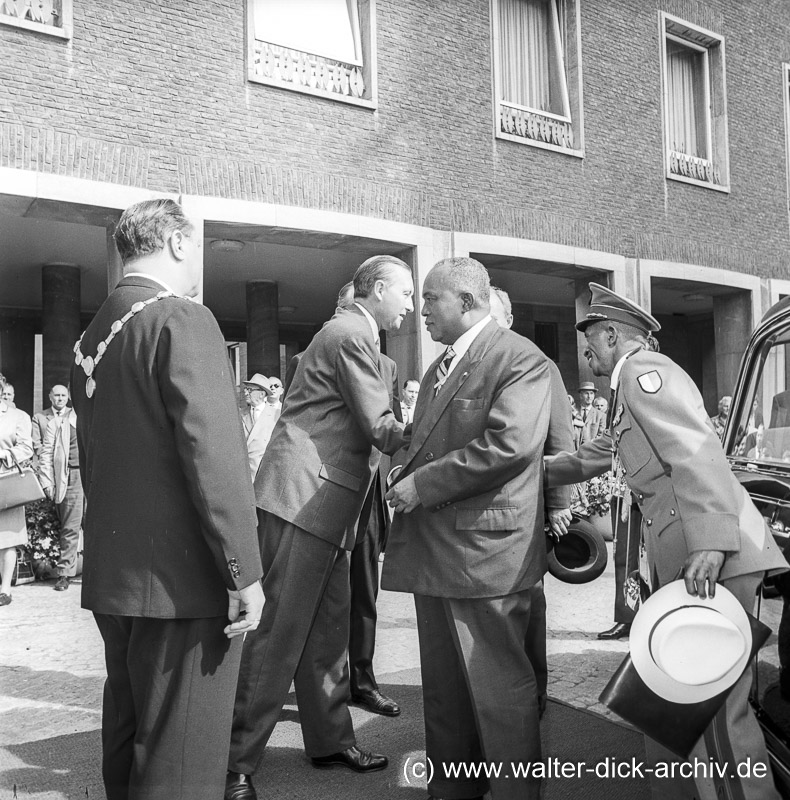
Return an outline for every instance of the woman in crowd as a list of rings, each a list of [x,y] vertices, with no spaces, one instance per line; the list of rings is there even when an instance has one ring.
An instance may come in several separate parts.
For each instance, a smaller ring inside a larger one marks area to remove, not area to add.
[[[33,457],[32,438],[32,423],[29,415],[0,398],[0,476],[15,468],[13,457],[20,463]],[[16,547],[27,543],[27,536],[24,505],[0,512],[0,606],[8,605],[11,601],[11,583],[17,559]],[[0,373],[0,394],[7,383],[5,379]]]

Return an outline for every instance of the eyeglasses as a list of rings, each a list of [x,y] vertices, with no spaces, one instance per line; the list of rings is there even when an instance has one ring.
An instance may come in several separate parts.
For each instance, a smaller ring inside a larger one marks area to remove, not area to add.
[[[259,388],[254,388],[244,387],[243,391],[245,394],[249,394],[257,392],[263,392],[263,390]]]
[[[270,387],[271,389],[275,389],[282,388],[282,385],[278,383],[270,383]]]

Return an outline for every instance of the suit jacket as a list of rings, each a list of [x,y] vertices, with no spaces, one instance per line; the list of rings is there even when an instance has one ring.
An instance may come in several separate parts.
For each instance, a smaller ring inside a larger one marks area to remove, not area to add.
[[[379,352],[368,320],[359,309],[354,307],[337,313],[316,335],[300,358],[284,400],[282,413],[276,425],[255,480],[256,501],[258,506],[316,536],[346,549],[353,549],[356,523],[376,466],[372,459],[373,446],[384,453],[394,453],[402,445],[404,426],[396,418],[391,407],[391,378],[385,373],[384,358]]]
[[[586,421],[582,417],[582,410],[578,411],[574,423],[578,428],[578,444],[583,444],[596,438],[603,434],[606,428],[606,414],[591,406],[588,410]]]
[[[129,320],[110,343],[93,376],[97,383],[93,398],[86,397],[86,374],[75,364],[71,374],[72,399],[76,413],[82,482],[87,497],[82,606],[100,613],[161,618],[226,617],[228,602],[227,589],[243,588],[262,576],[253,494],[243,435],[225,342],[210,310],[185,298],[164,298],[148,306]],[[108,297],[86,330],[81,343],[82,354],[93,356],[111,328],[133,305],[157,295],[163,287],[146,277],[125,277]]]
[[[389,536],[381,587],[431,596],[465,598],[500,596],[530,588],[544,575],[546,567],[541,460],[548,428],[550,383],[548,359],[533,343],[492,321],[478,335],[436,396],[432,388],[419,393],[410,446],[393,460],[403,466],[397,480],[412,474],[422,503],[409,514],[396,513]],[[425,373],[422,385],[433,388],[441,355]]]
[[[38,455],[42,447],[48,424],[54,416],[54,412],[52,406],[33,415],[32,422],[32,438],[34,453]]]
[[[249,466],[253,482],[277,420],[281,412],[281,407],[272,405],[268,403],[264,403],[253,424],[250,408],[241,417],[246,439]]]
[[[573,449],[573,442],[572,411],[567,400],[567,392],[558,367],[552,360],[548,358],[547,363],[551,382],[549,426],[544,451],[545,455],[552,455]],[[544,491],[545,504],[547,509],[561,509],[568,508],[571,503],[571,491],[570,486],[559,486],[551,487],[545,486]]]
[[[709,423],[700,394],[690,377],[680,367],[664,355],[640,349],[624,363],[612,412],[612,439],[607,435],[583,445],[575,454],[567,453],[546,460],[546,475],[549,485],[585,480],[610,469],[613,440],[625,472],[625,480],[641,510],[647,558],[661,585],[675,579],[692,550],[721,550],[727,554],[720,578],[788,567],[758,510],[730,469],[720,443]]]
[[[56,503],[63,502],[68,486],[69,471],[68,467],[71,442],[71,437],[76,435],[76,414],[71,409],[62,420],[53,415],[50,419],[45,433],[41,450],[39,464],[42,487],[51,492],[52,498]]]

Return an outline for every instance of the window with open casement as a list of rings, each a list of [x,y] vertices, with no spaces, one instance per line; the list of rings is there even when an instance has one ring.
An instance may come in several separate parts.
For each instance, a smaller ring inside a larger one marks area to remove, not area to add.
[[[661,17],[663,47],[662,51],[663,99],[667,177],[724,191],[729,191],[725,73],[724,68],[724,41],[722,37],[663,13]]]
[[[580,46],[577,3],[572,0],[493,0],[492,15],[494,31],[494,62],[498,137],[578,155],[582,155]]]
[[[248,0],[249,80],[368,107],[375,107],[375,0]]]

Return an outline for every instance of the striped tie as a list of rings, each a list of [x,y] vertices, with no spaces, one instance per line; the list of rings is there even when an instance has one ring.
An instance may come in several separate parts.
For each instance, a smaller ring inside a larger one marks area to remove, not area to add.
[[[447,350],[445,356],[439,365],[436,372],[436,382],[434,387],[436,395],[446,381],[449,373],[449,367],[456,354],[450,345]]]

